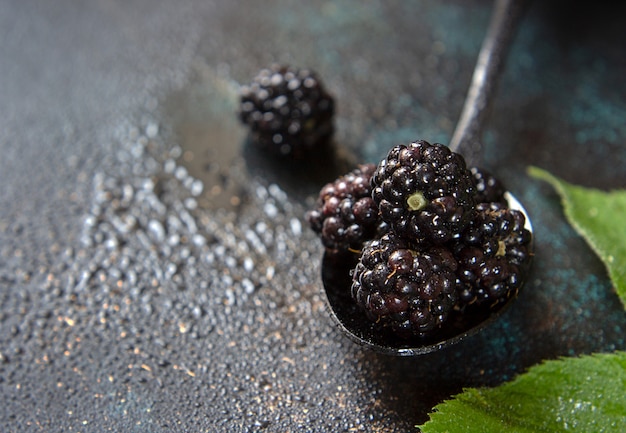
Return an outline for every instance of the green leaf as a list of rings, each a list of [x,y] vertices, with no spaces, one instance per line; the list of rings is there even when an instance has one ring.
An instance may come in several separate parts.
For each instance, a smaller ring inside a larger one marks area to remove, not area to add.
[[[570,184],[556,177],[544,170],[534,167],[529,167],[529,174],[534,177],[549,182],[561,197],[565,214],[570,223],[575,229],[587,242],[605,264],[616,291],[622,302],[626,307],[626,190],[618,190],[607,192],[599,190]]]
[[[626,352],[618,352],[611,354],[600,354],[549,361],[532,368],[512,381],[494,388],[468,389],[450,400],[437,405],[428,422],[419,427],[423,433],[459,433],[474,432],[481,433],[602,432],[626,432]]]

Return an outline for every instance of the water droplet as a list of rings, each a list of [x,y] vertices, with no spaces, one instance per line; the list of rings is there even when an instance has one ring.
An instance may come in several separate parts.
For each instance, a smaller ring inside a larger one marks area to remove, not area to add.
[[[147,125],[146,130],[145,132],[147,137],[152,139],[157,137],[157,136],[159,132],[159,127],[157,123],[152,122]]]
[[[302,234],[302,225],[299,219],[293,217],[290,221],[290,226],[291,230],[294,235],[299,236]]]
[[[150,232],[157,242],[162,242],[165,238],[165,230],[163,226],[160,221],[153,219],[149,221],[148,226],[148,231]]]
[[[250,257],[246,257],[243,262],[243,266],[245,271],[250,272],[254,269],[254,262]]]

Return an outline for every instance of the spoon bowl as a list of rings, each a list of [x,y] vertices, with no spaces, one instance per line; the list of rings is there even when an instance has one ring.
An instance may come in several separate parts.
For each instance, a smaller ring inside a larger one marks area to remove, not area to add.
[[[523,285],[506,299],[494,305],[472,306],[462,311],[453,311],[441,328],[426,337],[401,338],[388,329],[371,322],[359,308],[351,296],[351,271],[356,265],[357,255],[348,259],[339,259],[332,255],[325,254],[322,261],[322,279],[331,316],[343,332],[354,341],[381,353],[400,356],[416,356],[435,351],[459,342],[483,329],[501,315],[510,305]],[[522,0],[495,0],[491,20],[478,57],[471,83],[460,118],[449,146],[451,150],[464,156],[468,166],[480,166],[481,142],[480,138],[508,49],[527,2]],[[521,211],[526,219],[526,229],[532,234],[529,247],[530,258],[533,250],[532,227],[527,213],[519,201],[508,192],[504,194],[509,208]],[[527,273],[529,264],[527,264],[523,276]]]
[[[512,303],[516,297],[517,292],[504,301],[492,306],[487,305],[481,308],[467,309],[463,313],[454,311],[440,329],[426,337],[401,338],[393,333],[390,329],[381,327],[367,318],[364,312],[360,310],[350,294],[351,280],[350,270],[354,268],[356,257],[352,259],[339,260],[335,257],[325,254],[322,260],[322,279],[327,299],[327,304],[331,316],[339,328],[353,341],[380,353],[399,356],[418,356],[453,345],[478,332],[498,318]],[[526,221],[525,228],[532,234],[532,226],[526,211],[518,200],[508,192],[504,194],[510,209],[518,210],[524,214]],[[528,249],[532,257],[533,243],[532,238]]]

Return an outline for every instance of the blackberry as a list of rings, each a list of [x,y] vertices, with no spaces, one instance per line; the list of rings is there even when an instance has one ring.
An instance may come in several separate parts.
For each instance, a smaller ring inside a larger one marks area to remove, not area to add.
[[[273,65],[260,71],[251,84],[241,88],[239,117],[242,122],[249,126],[252,143],[277,155],[302,157],[309,151],[328,139],[333,133],[334,100],[327,92],[315,73],[309,70],[293,68],[288,66]]]
[[[455,256],[459,263],[457,274],[460,284],[459,300],[462,305],[476,304],[481,305],[486,304],[493,305],[505,301],[516,294],[530,261],[530,252],[531,232],[525,228],[525,217],[522,212],[508,208],[500,203],[482,203],[477,205],[475,217],[454,248]]]
[[[431,144],[425,141],[417,141],[407,145],[400,145],[393,147],[379,164],[372,179],[373,191],[372,195],[379,208],[382,217],[396,233],[418,242],[426,241],[435,244],[442,244],[456,237],[470,220],[474,206],[474,182],[471,172],[467,169],[463,157],[441,144]]]
[[[371,178],[376,168],[375,164],[363,164],[332,182],[327,184],[320,190],[315,209],[308,211],[305,217],[310,226],[321,238],[322,242],[326,249],[342,252],[350,250],[360,251],[364,242],[374,237],[380,227],[380,221],[378,215],[378,210],[371,196]]]
[[[390,327],[399,337],[425,337],[432,334],[444,324],[456,302],[456,262],[451,251],[442,246],[436,246],[421,250],[415,249],[408,241],[390,232],[366,244],[352,275],[351,295],[358,306],[370,320],[382,326]]]
[[[474,180],[475,188],[475,203],[490,203],[492,202],[505,204],[506,202],[504,195],[506,190],[503,184],[495,177],[491,173],[484,169],[472,166],[471,171]]]

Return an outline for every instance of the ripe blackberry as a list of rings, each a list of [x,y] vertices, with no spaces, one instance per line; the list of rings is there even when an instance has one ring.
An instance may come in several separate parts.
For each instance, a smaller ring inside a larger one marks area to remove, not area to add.
[[[472,166],[471,171],[474,180],[475,188],[475,203],[489,203],[493,202],[505,204],[506,202],[504,197],[505,189],[503,184],[495,177],[491,173],[484,169]]]
[[[516,294],[530,261],[530,251],[531,233],[525,227],[525,218],[522,212],[510,209],[500,203],[482,203],[476,206],[476,215],[453,250],[459,263],[457,273],[460,283],[459,301],[463,305],[475,304],[480,305],[487,304],[491,305],[503,302]]]
[[[386,157],[380,162],[372,179],[373,184],[373,197],[380,210],[382,219],[387,222],[394,231],[403,236],[418,242],[427,241],[434,244],[442,244],[456,237],[470,220],[474,206],[474,184],[472,174],[466,167],[463,157],[441,144],[431,144],[425,141],[417,141],[407,145],[399,145],[392,148]]]
[[[380,225],[378,210],[371,196],[371,177],[377,167],[373,164],[363,164],[332,182],[327,184],[320,190],[315,209],[308,211],[305,217],[310,226],[320,237],[326,249],[341,252],[351,250],[360,251],[364,242],[372,238],[376,235]]]
[[[415,249],[405,240],[390,232],[367,243],[353,272],[351,290],[352,297],[368,318],[379,325],[389,327],[398,335],[402,337],[420,336],[425,337],[433,333],[443,325],[454,307],[456,300],[456,262],[451,251],[444,247],[437,246],[422,250]]]
[[[274,65],[260,71],[251,84],[241,88],[239,117],[242,122],[250,127],[251,140],[254,144],[275,154],[301,157],[309,151],[329,138],[333,132],[334,100],[326,91],[315,73],[306,69],[298,69],[287,66]]]

